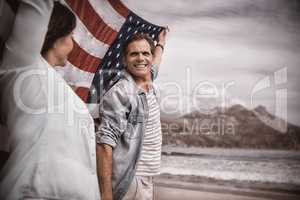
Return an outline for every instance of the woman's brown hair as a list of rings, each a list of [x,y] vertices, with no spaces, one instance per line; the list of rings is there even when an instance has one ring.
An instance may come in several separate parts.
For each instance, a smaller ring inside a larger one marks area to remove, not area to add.
[[[75,16],[69,8],[62,4],[58,2],[54,2],[54,6],[50,20],[48,27],[48,29],[43,46],[41,52],[42,56],[43,55],[51,48],[52,48],[57,39],[66,36],[72,32],[75,28],[76,26],[76,18]]]

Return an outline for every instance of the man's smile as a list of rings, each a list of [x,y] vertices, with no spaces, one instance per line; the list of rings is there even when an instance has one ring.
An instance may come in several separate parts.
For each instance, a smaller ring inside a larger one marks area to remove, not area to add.
[[[132,65],[136,68],[144,68],[148,67],[148,64],[144,64],[141,63],[137,64]]]

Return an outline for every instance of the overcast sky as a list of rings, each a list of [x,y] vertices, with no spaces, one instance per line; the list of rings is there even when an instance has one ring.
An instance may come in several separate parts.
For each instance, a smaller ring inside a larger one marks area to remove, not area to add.
[[[207,109],[217,106],[226,106],[238,103],[254,109],[257,105],[263,105],[272,113],[285,118],[285,104],[287,105],[287,117],[289,122],[300,125],[300,39],[300,2],[296,0],[179,0],[161,0],[145,1],[123,0],[127,7],[145,19],[159,25],[168,25],[171,31],[169,35],[159,77],[156,82],[161,90],[162,101],[161,108],[168,112],[176,111],[184,113],[197,109]],[[251,96],[253,92],[253,100],[251,104]],[[287,104],[285,98],[287,92]],[[224,86],[228,88],[223,90]]]

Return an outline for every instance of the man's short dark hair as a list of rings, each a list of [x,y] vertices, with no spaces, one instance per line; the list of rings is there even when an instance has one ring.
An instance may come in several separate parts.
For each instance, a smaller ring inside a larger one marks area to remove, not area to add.
[[[57,39],[66,36],[72,32],[75,29],[76,25],[76,18],[75,16],[69,8],[62,4],[58,2],[54,2],[54,6],[50,20],[48,27],[48,29],[43,46],[41,52],[42,55],[46,53],[50,48],[52,48]]]
[[[124,43],[122,50],[123,56],[125,56],[127,52],[127,49],[129,45],[130,44],[135,41],[146,40],[150,46],[151,53],[154,54],[155,45],[153,40],[152,39],[148,34],[142,33],[137,33],[133,35]]]

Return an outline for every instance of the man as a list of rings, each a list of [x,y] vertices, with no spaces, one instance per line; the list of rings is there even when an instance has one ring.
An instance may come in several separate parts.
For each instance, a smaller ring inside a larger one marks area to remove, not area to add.
[[[132,37],[124,44],[123,53],[123,60],[125,67],[124,76],[106,93],[100,106],[100,123],[97,134],[97,167],[100,184],[101,196],[103,200],[136,199],[153,199],[153,186],[152,177],[159,174],[161,150],[161,133],[159,107],[156,96],[156,92],[152,85],[152,81],[156,78],[161,61],[162,54],[164,49],[167,32],[165,28],[159,35],[158,42],[156,47],[150,37],[144,34],[137,34]]]

